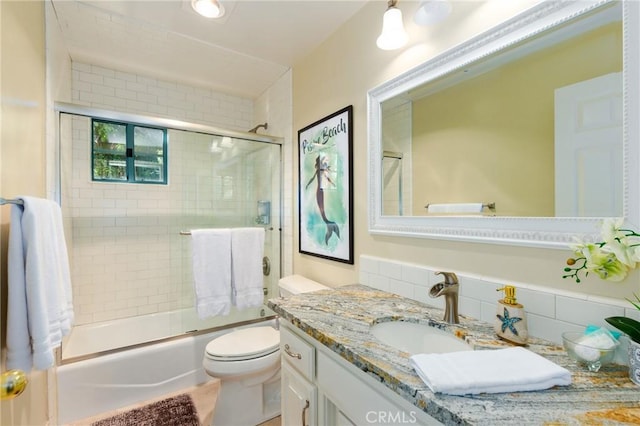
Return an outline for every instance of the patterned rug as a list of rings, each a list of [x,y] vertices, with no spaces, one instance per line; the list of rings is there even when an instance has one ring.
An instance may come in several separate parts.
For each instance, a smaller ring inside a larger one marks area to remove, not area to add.
[[[182,394],[177,396],[161,400],[157,402],[153,403],[92,423],[91,426],[199,426],[199,418],[193,401],[189,395]]]

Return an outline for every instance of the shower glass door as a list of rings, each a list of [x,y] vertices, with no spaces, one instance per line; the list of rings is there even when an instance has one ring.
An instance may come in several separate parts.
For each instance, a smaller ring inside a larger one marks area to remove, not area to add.
[[[265,299],[277,296],[277,283],[280,273],[281,144],[277,143],[166,128],[166,156],[154,161],[162,166],[163,179],[141,182],[95,180],[95,167],[123,167],[127,161],[103,154],[105,150],[118,151],[120,133],[111,135],[109,125],[98,129],[90,116],[60,112],[60,197],[71,266],[75,319],[73,331],[63,342],[62,361],[181,335],[185,333],[259,319],[273,314],[264,306],[239,311],[232,309],[230,314],[199,321],[196,314],[191,255],[191,239],[188,233],[191,229],[208,228],[260,227],[265,229],[265,254],[270,273],[264,277]]]
[[[180,284],[180,308],[183,313],[183,332],[206,329],[234,323],[259,319],[273,314],[266,305],[239,310],[232,306],[230,314],[199,320],[194,308],[195,300],[194,283],[192,269],[192,246],[189,234],[192,229],[258,227],[265,229],[265,240],[263,268],[263,287],[265,291],[265,299],[277,296],[277,283],[280,276],[280,210],[281,176],[280,145],[237,138],[180,131],[170,131],[171,147],[181,146],[188,155],[173,155],[173,167],[177,173],[174,179],[179,179],[181,189],[179,206],[181,222],[175,232],[180,238],[175,248],[182,254],[179,277],[177,273],[174,281]]]

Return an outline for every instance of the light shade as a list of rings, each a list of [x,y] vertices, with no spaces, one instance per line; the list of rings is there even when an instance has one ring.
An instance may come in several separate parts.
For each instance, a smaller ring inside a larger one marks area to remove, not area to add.
[[[394,6],[395,2],[391,2],[389,7],[383,16],[383,22],[382,31],[377,40],[377,45],[380,49],[387,50],[392,50],[397,49],[405,45],[408,40],[408,36],[403,26],[402,13],[399,9]]]
[[[210,18],[221,18],[224,14],[224,8],[218,0],[192,0],[191,3],[193,9],[199,14],[205,17]]]
[[[416,24],[424,26],[436,24],[442,21],[449,16],[452,10],[452,3],[448,0],[426,0],[421,3],[414,16],[414,21]]]

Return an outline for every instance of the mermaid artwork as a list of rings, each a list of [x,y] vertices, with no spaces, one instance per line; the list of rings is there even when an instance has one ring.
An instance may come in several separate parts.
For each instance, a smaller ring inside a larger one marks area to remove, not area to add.
[[[325,180],[335,187],[336,186],[329,176],[330,167],[325,157],[318,155],[315,161],[315,172],[305,187],[306,190],[315,179],[317,183],[316,188],[316,200],[319,210],[321,216],[326,225],[327,228],[325,236],[325,244],[327,245],[332,235],[335,233],[338,238],[340,238],[339,226],[334,222],[329,220],[326,216],[324,198],[324,185],[323,180]]]

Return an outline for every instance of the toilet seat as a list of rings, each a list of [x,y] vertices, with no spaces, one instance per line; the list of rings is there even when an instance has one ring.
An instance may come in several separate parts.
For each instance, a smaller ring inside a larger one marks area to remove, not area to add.
[[[206,358],[218,361],[237,361],[248,360],[263,357],[278,351],[280,339],[279,331],[269,326],[263,326],[261,327],[251,327],[234,331],[221,336],[213,340],[206,345],[205,352]]]

